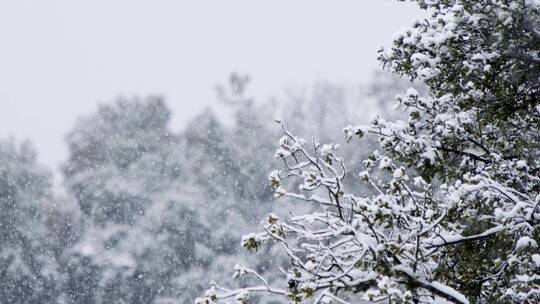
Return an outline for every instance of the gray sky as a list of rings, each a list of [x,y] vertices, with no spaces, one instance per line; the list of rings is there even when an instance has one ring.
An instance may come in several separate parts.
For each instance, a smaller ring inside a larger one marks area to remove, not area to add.
[[[156,93],[165,95],[173,111],[173,128],[177,129],[206,106],[215,103],[214,85],[225,82],[230,72],[236,71],[253,75],[251,91],[260,98],[279,92],[284,86],[305,84],[324,79],[351,84],[367,81],[372,71],[377,68],[376,51],[380,46],[389,44],[394,33],[401,27],[410,25],[420,12],[414,5],[401,3],[394,0],[278,0],[266,1],[244,0],[199,0],[193,1],[151,0],[96,0],[88,1],[66,0],[0,1],[0,137],[12,135],[18,140],[30,139],[37,148],[40,160],[55,170],[67,154],[64,138],[78,116],[94,111],[97,103],[110,101],[121,94],[129,96]]]

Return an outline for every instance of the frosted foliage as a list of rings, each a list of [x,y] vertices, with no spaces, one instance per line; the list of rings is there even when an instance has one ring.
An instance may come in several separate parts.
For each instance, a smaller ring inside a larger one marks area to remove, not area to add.
[[[540,137],[540,87],[540,10],[537,1],[416,1],[431,16],[396,34],[392,47],[381,49],[379,59],[388,71],[427,83],[428,90],[407,89],[396,99],[406,119],[390,121],[376,117],[368,125],[345,126],[345,139],[355,145],[357,138],[376,138],[377,146],[362,162],[363,168],[355,181],[372,189],[358,193],[347,184],[347,159],[341,156],[338,145],[300,137],[282,124],[282,135],[275,156],[283,164],[269,174],[276,198],[317,206],[315,210],[282,218],[271,215],[266,218],[260,232],[244,235],[241,243],[248,251],[257,252],[269,244],[279,244],[289,260],[287,267],[281,268],[282,279],[271,282],[253,268],[235,266],[235,276],[253,278],[256,283],[240,288],[231,288],[215,281],[196,303],[249,303],[257,295],[278,296],[284,303],[357,303],[361,301],[392,303],[537,303],[540,299],[540,279],[538,265],[540,230]]]

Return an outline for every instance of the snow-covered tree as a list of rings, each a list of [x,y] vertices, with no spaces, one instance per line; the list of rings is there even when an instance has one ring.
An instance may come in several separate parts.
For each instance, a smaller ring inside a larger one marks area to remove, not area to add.
[[[83,212],[95,222],[112,222],[120,224],[131,224],[136,217],[142,213],[148,201],[146,194],[155,190],[145,188],[152,186],[147,183],[135,187],[135,183],[145,177],[146,172],[138,169],[142,159],[151,154],[164,153],[174,142],[167,125],[170,117],[170,112],[161,98],[157,97],[150,97],[145,100],[134,100],[120,99],[112,105],[101,105],[97,113],[91,116],[79,120],[74,129],[67,137],[70,154],[70,158],[63,166],[67,188],[76,198]]]
[[[96,112],[81,119],[67,138],[70,149],[70,158],[64,165],[66,186],[81,208],[81,225],[74,244],[64,250],[63,265],[69,276],[66,288],[67,302],[82,303],[105,303],[116,302],[145,303],[175,299],[190,303],[205,287],[201,284],[193,284],[202,276],[223,277],[222,272],[209,270],[234,265],[233,258],[246,257],[239,253],[238,239],[246,229],[254,229],[262,213],[260,208],[252,208],[251,203],[267,207],[272,196],[271,187],[261,189],[261,185],[266,178],[263,171],[249,184],[243,184],[261,163],[254,161],[253,151],[261,151],[261,143],[266,146],[267,154],[272,155],[272,138],[264,134],[265,128],[254,129],[247,118],[242,122],[235,116],[234,126],[226,127],[209,110],[194,118],[182,132],[174,135],[168,128],[169,111],[162,99],[150,97],[145,99],[125,99],[100,107]],[[234,104],[238,110],[251,117],[257,114],[255,109]],[[252,131],[251,140],[240,143],[235,141],[241,136],[235,134]],[[257,158],[266,161],[264,165],[269,170],[271,163],[265,154]],[[215,223],[229,223],[209,233]]]
[[[424,97],[412,88],[396,100],[408,119],[391,122],[378,118],[365,126],[347,126],[344,130],[347,140],[370,135],[378,138],[378,146],[363,163],[365,169],[359,173],[359,182],[365,183],[375,191],[358,196],[344,186],[346,162],[339,154],[339,147],[333,143],[322,144],[313,139],[305,140],[293,134],[284,126],[276,156],[283,164],[281,169],[271,172],[270,179],[277,197],[287,197],[319,206],[316,212],[281,219],[272,213],[263,222],[263,232],[245,235],[241,244],[250,251],[258,251],[266,243],[280,243],[291,261],[276,286],[250,268],[237,266],[235,276],[252,276],[258,283],[244,288],[230,290],[215,283],[197,303],[233,302],[247,303],[252,295],[261,293],[280,296],[289,302],[338,303],[355,303],[360,300],[399,303],[425,303],[440,302],[463,303],[537,303],[540,299],[540,129],[540,2],[532,0],[509,1],[417,0],[418,4],[432,15],[398,34],[390,48],[381,50],[379,59],[388,70],[427,83],[430,92]],[[300,187],[290,188],[299,181]]]
[[[7,303],[51,303],[55,301],[61,292],[60,287],[62,280],[52,249],[52,240],[47,238],[48,234],[46,225],[47,215],[52,199],[52,174],[37,162],[36,153],[29,143],[16,144],[14,140],[1,140],[0,145],[0,291],[0,298]]]
[[[100,106],[97,112],[79,121],[67,138],[70,150],[70,158],[64,165],[66,184],[70,193],[77,201],[82,212],[82,232],[75,244],[65,250],[63,257],[66,271],[69,275],[67,289],[68,300],[77,303],[149,303],[162,296],[171,293],[171,280],[180,273],[185,272],[195,262],[195,243],[203,238],[195,230],[201,231],[195,206],[186,202],[192,201],[190,195],[192,182],[185,182],[185,178],[193,174],[187,171],[185,164],[189,156],[184,154],[177,137],[173,135],[168,126],[170,112],[162,99],[158,97],[150,97],[143,99],[122,99],[112,104]]]

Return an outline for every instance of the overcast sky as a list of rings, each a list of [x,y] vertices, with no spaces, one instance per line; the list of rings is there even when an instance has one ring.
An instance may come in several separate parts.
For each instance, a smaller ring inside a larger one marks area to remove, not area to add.
[[[0,2],[0,137],[12,135],[18,140],[30,139],[37,148],[40,160],[55,170],[67,154],[64,138],[78,116],[94,111],[97,103],[108,102],[121,94],[127,96],[157,93],[165,95],[173,111],[173,128],[177,129],[206,106],[215,102],[214,86],[225,81],[232,71],[252,74],[251,88],[257,97],[264,97],[280,91],[284,86],[305,84],[324,79],[351,84],[365,82],[377,67],[376,52],[380,46],[389,44],[393,34],[401,27],[410,25],[421,13],[415,6],[392,0],[274,0],[270,1],[240,0],[199,0],[193,1],[151,0],[100,0],[84,1],[68,0],[46,1],[13,0]]]

